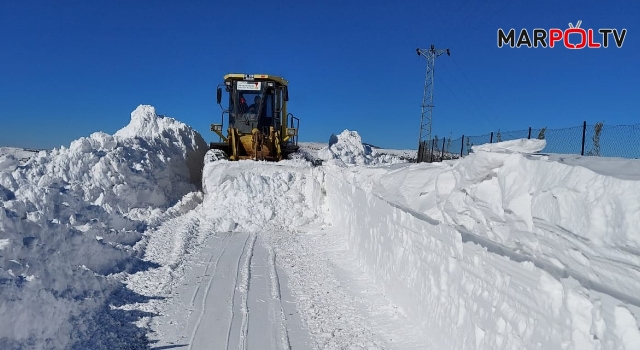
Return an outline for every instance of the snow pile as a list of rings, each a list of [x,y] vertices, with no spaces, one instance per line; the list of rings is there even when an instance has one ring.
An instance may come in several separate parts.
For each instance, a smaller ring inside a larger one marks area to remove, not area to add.
[[[278,163],[248,161],[221,161],[205,163],[203,174],[203,189],[205,194],[204,207],[210,210],[209,217],[219,231],[244,231],[255,232],[269,230],[291,230],[298,226],[322,221],[321,187],[322,172],[311,167],[304,161],[282,161]],[[258,167],[246,165],[259,163]]]
[[[328,166],[326,189],[333,225],[347,229],[350,244],[365,269],[384,289],[387,296],[423,327],[442,348],[497,349],[637,349],[640,345],[640,295],[640,239],[636,231],[640,224],[640,162],[636,161],[533,154],[544,147],[544,141],[519,140],[478,147],[464,159],[434,164],[408,164],[385,168],[345,168]],[[621,168],[622,176],[617,176],[612,168]]]
[[[345,130],[338,135],[332,134],[330,138],[328,146],[317,151],[318,158],[323,160],[342,165],[376,165],[392,163],[400,163],[406,161],[398,156],[380,153],[377,149],[363,143],[359,134],[355,131]]]
[[[4,156],[0,162],[0,312],[0,348],[67,348],[77,346],[76,342],[84,341],[81,346],[95,348],[105,340],[112,347],[118,347],[119,342],[132,343],[131,339],[114,339],[104,315],[96,314],[109,308],[105,304],[115,291],[120,291],[121,285],[113,274],[132,268],[132,245],[141,238],[141,233],[160,211],[176,202],[187,193],[194,190],[201,173],[198,165],[208,147],[199,134],[184,124],[172,119],[157,117],[154,107],[142,105],[131,113],[131,123],[113,136],[100,132],[73,141],[70,146],[35,154],[21,167],[12,156]],[[97,322],[101,323],[102,331],[96,334]]]

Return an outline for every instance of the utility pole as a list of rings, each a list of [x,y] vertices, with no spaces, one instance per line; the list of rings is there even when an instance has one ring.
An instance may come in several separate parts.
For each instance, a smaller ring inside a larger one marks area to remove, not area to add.
[[[433,44],[429,49],[416,49],[418,56],[424,56],[427,60],[426,74],[423,97],[420,129],[418,155],[418,162],[421,162],[424,156],[424,150],[430,146],[422,143],[425,141],[431,140],[432,135],[432,119],[433,107],[434,73],[435,59],[445,53],[450,56],[450,49],[436,49]]]

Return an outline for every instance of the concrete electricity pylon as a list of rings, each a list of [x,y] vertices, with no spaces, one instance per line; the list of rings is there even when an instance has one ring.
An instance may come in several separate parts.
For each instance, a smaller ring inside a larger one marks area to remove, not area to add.
[[[424,141],[431,140],[432,135],[432,121],[433,107],[434,75],[435,59],[445,53],[450,56],[450,49],[436,49],[433,44],[429,49],[423,49],[417,48],[416,51],[419,56],[424,56],[427,60],[426,76],[425,80],[421,119],[419,139],[419,153],[426,147],[420,147]],[[421,154],[418,154],[418,161],[421,161]]]

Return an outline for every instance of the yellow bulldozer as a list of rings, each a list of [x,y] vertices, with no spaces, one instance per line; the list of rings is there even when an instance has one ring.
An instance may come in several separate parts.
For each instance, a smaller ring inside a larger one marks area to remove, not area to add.
[[[232,73],[224,76],[224,83],[217,87],[217,102],[222,110],[222,116],[219,124],[211,124],[211,130],[219,136],[219,142],[210,142],[210,149],[217,149],[223,151],[229,160],[238,160],[247,159],[273,161],[279,161],[298,151],[298,132],[300,120],[287,112],[288,92],[288,82],[283,78],[271,75],[261,74],[240,74]],[[228,104],[226,108],[222,106],[223,88],[228,97]],[[227,121],[226,135],[222,133],[225,122],[225,115]]]

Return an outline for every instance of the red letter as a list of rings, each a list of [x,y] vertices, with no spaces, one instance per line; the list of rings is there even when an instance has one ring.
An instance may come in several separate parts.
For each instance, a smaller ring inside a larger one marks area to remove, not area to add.
[[[602,44],[593,42],[593,29],[589,29],[588,32],[588,47],[591,48],[600,48]]]
[[[554,47],[554,43],[557,41],[561,41],[563,36],[563,34],[562,30],[553,28],[555,29],[549,29],[549,47],[552,48]]]
[[[565,30],[564,35],[564,41],[565,47],[569,48],[570,49],[581,49],[585,47],[587,43],[587,34],[585,30],[581,28],[570,28]],[[580,34],[581,36],[581,40],[579,44],[571,44],[569,41],[569,35],[571,34]]]

